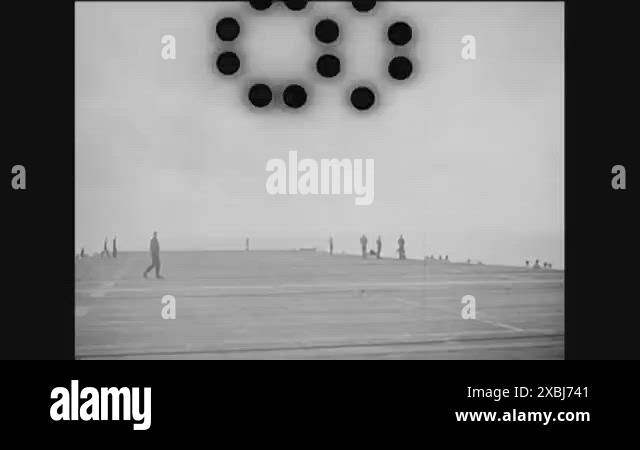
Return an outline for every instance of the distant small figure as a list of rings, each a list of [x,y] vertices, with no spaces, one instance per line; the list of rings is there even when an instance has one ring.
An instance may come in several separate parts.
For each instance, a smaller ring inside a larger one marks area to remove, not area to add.
[[[539,261],[540,260],[536,260],[534,265],[533,268],[535,269],[539,269],[541,267]]]
[[[108,238],[105,238],[103,248],[103,250],[101,254],[101,257],[107,256],[108,257],[110,256],[108,248]]]
[[[80,258],[84,258],[85,256],[85,251],[83,246],[81,249],[80,256]]]
[[[381,236],[379,235],[376,241],[377,247],[376,255],[377,259],[380,259],[381,257],[381,251],[382,245]]]
[[[153,269],[155,269],[156,278],[163,278],[160,274],[160,258],[159,253],[160,251],[159,242],[157,238],[157,232],[154,231],[153,236],[150,242],[150,251],[152,260],[152,264],[147,268],[143,274],[144,278],[147,278],[147,274]]]
[[[545,268],[546,270],[547,266],[547,262],[543,262],[543,268]]]
[[[245,250],[248,251],[250,250],[249,239],[247,236],[245,243]]]
[[[531,267],[530,266],[530,262],[531,261],[527,260],[525,262],[527,268]]]
[[[471,259],[467,259],[467,264],[471,264]]]
[[[548,263],[548,268],[551,269],[552,269],[552,264],[550,263]]]
[[[117,258],[117,250],[116,239],[118,239],[114,236],[112,243],[112,254],[113,258]]]
[[[360,239],[361,246],[362,250],[362,258],[365,259],[367,254],[367,244],[368,240],[366,236],[363,234]]]
[[[442,256],[440,254],[438,257],[439,262],[440,261],[442,260]]]
[[[332,255],[333,255],[333,251],[334,247],[333,238],[334,237],[330,236],[329,243],[329,254]]]
[[[445,262],[449,263],[447,262],[449,262],[449,258],[447,254],[445,257]]]
[[[400,260],[404,260],[406,259],[405,246],[405,241],[403,235],[401,234],[398,240],[398,250],[399,258]]]

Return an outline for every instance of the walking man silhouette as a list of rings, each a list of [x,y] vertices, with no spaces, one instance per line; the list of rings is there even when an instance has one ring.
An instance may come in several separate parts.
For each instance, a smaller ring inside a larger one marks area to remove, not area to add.
[[[159,242],[157,238],[157,232],[154,231],[153,236],[150,242],[150,251],[152,260],[152,264],[147,268],[143,274],[144,278],[147,278],[147,274],[153,269],[155,269],[156,278],[160,279],[163,278],[160,274],[160,258],[159,253],[160,251]]]

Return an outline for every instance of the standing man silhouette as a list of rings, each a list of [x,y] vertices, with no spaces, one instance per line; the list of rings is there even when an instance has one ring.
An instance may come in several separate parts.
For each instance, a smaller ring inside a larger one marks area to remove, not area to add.
[[[382,243],[380,234],[377,238],[376,242],[377,246],[377,250],[376,255],[377,259],[380,259],[381,257],[381,251]]]
[[[116,237],[114,236],[112,243],[112,254],[113,258],[117,258],[117,250],[116,241]]]
[[[150,251],[152,260],[152,264],[147,268],[143,274],[144,278],[148,278],[147,277],[148,272],[155,268],[156,278],[160,279],[163,278],[160,274],[160,258],[159,254],[160,250],[159,243],[157,237],[157,232],[154,231],[153,236],[150,242]]]
[[[105,256],[109,257],[110,256],[108,248],[108,238],[105,237],[103,249],[101,256]]]
[[[362,250],[362,258],[364,259],[366,258],[367,250],[367,244],[368,240],[366,236],[363,234],[360,239],[361,246]]]
[[[405,243],[405,241],[403,235],[401,234],[398,240],[398,247],[399,259],[402,260],[406,259],[405,248],[404,249]]]
[[[333,246],[334,248],[333,242],[333,238],[334,237],[330,236],[329,243],[329,251],[330,255],[333,255]]]

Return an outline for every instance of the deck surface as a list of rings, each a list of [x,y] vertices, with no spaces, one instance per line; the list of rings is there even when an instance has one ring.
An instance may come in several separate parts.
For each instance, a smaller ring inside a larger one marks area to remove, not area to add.
[[[76,261],[76,358],[81,359],[211,359],[369,358],[430,359],[559,359],[564,357],[564,271],[450,263],[366,259],[344,255],[330,256],[324,253],[287,251],[221,252],[166,252],[161,255],[164,280],[143,279],[142,272],[151,261],[147,253],[120,253],[117,259],[93,257]],[[477,315],[475,320],[461,319],[462,297],[469,294],[476,298]],[[176,320],[164,320],[161,315],[164,295],[173,295],[176,300]]]

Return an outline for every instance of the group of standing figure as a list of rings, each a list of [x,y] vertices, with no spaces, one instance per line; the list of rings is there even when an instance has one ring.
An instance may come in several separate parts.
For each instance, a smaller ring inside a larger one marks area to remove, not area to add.
[[[118,252],[116,242],[117,238],[115,236],[112,241],[112,249],[110,253],[108,246],[108,238],[105,238],[104,242],[103,249],[100,254],[101,257],[108,257],[112,256],[113,258],[117,258],[117,254]],[[82,247],[79,256],[80,258],[84,258],[86,255],[84,247]]]
[[[116,237],[114,237],[112,241],[112,250],[111,255],[108,248],[108,238],[105,238],[104,243],[103,249],[101,253],[101,257],[108,257],[112,256],[113,258],[117,258],[117,252]]]
[[[537,258],[534,263],[532,267],[531,265],[529,260],[525,261],[526,268],[533,267],[535,269],[540,269],[541,267],[540,262]],[[552,264],[547,262],[543,262],[543,264],[542,268],[548,269],[552,269]]]
[[[361,248],[362,254],[362,258],[365,259],[368,253],[378,259],[381,259],[382,241],[381,237],[379,234],[376,240],[376,250],[372,249],[367,252],[368,239],[364,233],[360,239]],[[401,234],[397,242],[398,242],[398,248],[397,250],[400,260],[406,260],[405,243],[405,239]],[[333,255],[334,246],[334,242],[333,237],[330,237],[329,242],[329,254]]]

